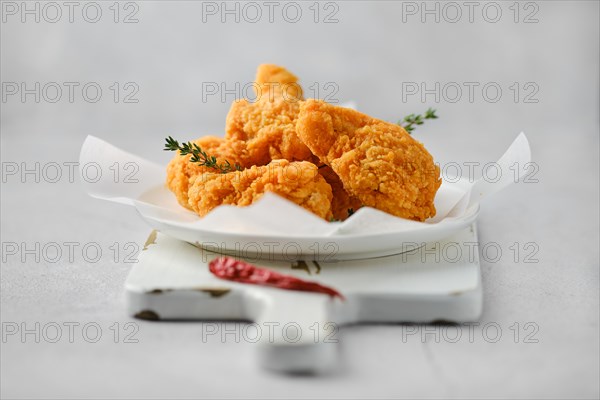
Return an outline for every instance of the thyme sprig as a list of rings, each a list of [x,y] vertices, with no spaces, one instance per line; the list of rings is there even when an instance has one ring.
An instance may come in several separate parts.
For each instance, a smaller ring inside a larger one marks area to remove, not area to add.
[[[407,116],[402,120],[397,123],[401,126],[410,134],[415,129],[417,125],[421,125],[428,119],[436,119],[439,117],[435,114],[436,110],[435,109],[429,108],[423,115],[419,114],[411,114]]]
[[[215,169],[221,173],[226,173],[234,171],[240,171],[242,170],[241,166],[237,163],[233,165],[227,160],[223,163],[219,164],[216,157],[209,155],[196,144],[191,142],[180,143],[176,140],[169,136],[166,140],[164,151],[179,151],[181,155],[185,155],[192,154],[190,161],[206,167]]]

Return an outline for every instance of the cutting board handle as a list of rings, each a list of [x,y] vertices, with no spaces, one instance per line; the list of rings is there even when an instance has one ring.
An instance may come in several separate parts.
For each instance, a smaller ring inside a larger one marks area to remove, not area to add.
[[[259,360],[264,367],[285,372],[300,373],[310,373],[323,372],[330,369],[335,363],[337,357],[338,325],[331,317],[334,303],[340,301],[327,295],[312,293],[275,289],[271,290],[256,292],[251,295],[253,299],[247,303],[255,309],[248,311],[262,333],[257,347]]]

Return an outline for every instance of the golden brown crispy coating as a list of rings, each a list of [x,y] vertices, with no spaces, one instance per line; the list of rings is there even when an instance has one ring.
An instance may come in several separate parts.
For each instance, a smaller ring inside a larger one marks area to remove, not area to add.
[[[319,173],[331,187],[333,196],[331,208],[333,217],[336,220],[342,221],[348,218],[349,214],[349,210],[356,211],[363,205],[358,198],[349,195],[344,188],[341,180],[331,167],[324,165],[319,168]]]
[[[276,160],[265,166],[254,166],[245,170],[224,174],[209,172],[193,176],[190,180],[189,194],[189,206],[202,217],[219,205],[226,204],[241,206],[247,206],[255,202],[267,192],[273,192],[293,202],[323,218],[328,219],[331,215],[331,207],[332,193],[331,188],[319,174],[316,165],[308,162],[290,162],[286,160]]]
[[[167,167],[167,178],[166,183],[168,187],[175,195],[179,204],[191,210],[188,201],[189,179],[193,176],[207,172],[214,172],[214,169],[190,162],[191,154],[181,156],[178,151]],[[222,138],[211,136],[205,136],[193,142],[210,155],[216,157],[219,163],[229,161],[233,166],[236,162],[241,165],[242,156],[245,150],[240,142],[227,142]]]
[[[369,116],[350,109],[334,106],[318,100],[308,100],[301,105],[297,126],[297,133],[302,140],[321,160],[332,168],[340,178],[346,190],[361,200],[364,205],[370,206],[400,217],[422,221],[435,215],[434,198],[441,183],[439,167],[433,163],[433,159],[421,143],[412,138],[403,128],[398,125],[375,119]]]
[[[296,133],[295,127],[300,106],[296,103],[289,103],[281,99],[277,99],[273,102],[250,103],[245,100],[240,100],[233,103],[227,116],[226,125],[226,139],[231,140],[242,141],[247,150],[245,160],[245,164],[258,165],[264,165],[274,159],[285,159],[293,161],[311,160],[312,154],[306,145],[300,141]]]
[[[257,101],[272,101],[276,98],[282,98],[290,102],[296,102],[303,99],[303,92],[296,76],[284,68],[273,64],[263,64],[258,67],[255,80],[257,87],[255,87],[255,93],[257,96]]]
[[[243,167],[266,165],[274,159],[307,160],[313,157],[310,151],[299,139],[294,131],[299,108],[298,100],[302,98],[302,90],[296,77],[284,68],[274,65],[266,64],[259,66],[256,77],[258,101],[252,104],[245,100],[234,102],[227,118],[227,133],[225,139],[214,137],[204,137],[194,142],[210,155],[217,157],[220,163],[226,160],[233,164],[237,163]],[[189,209],[188,199],[189,179],[197,174],[215,171],[190,162],[191,155],[184,156],[176,155],[167,167],[167,185],[175,194],[179,203]]]
[[[297,82],[297,78],[284,68],[272,65],[260,65],[257,72],[256,82],[261,89],[257,91],[258,100],[252,104],[244,99],[235,101],[232,105],[226,120],[226,140],[242,141],[247,150],[243,162],[248,165],[264,165],[275,159],[286,159],[292,161],[303,161],[312,159],[312,155],[309,149],[298,137],[295,130],[302,90]]]

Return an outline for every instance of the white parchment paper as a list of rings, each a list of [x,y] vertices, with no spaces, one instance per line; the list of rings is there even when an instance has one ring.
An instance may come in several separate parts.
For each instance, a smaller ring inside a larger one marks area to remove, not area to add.
[[[370,207],[363,207],[344,222],[327,222],[293,203],[273,193],[267,193],[260,200],[248,207],[239,207],[227,205],[219,206],[202,218],[180,206],[171,192],[165,187],[166,167],[162,166],[120,149],[94,136],[88,136],[83,144],[80,155],[80,166],[91,165],[103,172],[98,179],[87,179],[83,181],[84,189],[90,196],[135,207],[144,218],[159,221],[163,224],[207,231],[241,234],[265,234],[331,236],[352,234],[357,232],[374,234],[392,232],[419,230],[459,218],[469,210],[477,206],[482,199],[522,179],[531,160],[530,146],[525,135],[521,132],[494,166],[501,173],[498,179],[481,179],[471,182],[465,179],[444,179],[435,199],[437,214],[425,222],[418,222],[399,218]],[[129,171],[118,176],[108,171]]]

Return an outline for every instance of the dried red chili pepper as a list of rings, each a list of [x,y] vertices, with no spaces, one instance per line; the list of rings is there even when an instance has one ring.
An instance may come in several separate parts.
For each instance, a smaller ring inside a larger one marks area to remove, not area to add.
[[[304,291],[322,293],[345,300],[344,296],[336,290],[318,283],[304,280],[288,275],[282,274],[266,268],[261,268],[245,262],[229,257],[223,257],[212,260],[209,264],[209,271],[219,278],[244,283],[275,287],[288,290]]]

